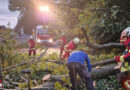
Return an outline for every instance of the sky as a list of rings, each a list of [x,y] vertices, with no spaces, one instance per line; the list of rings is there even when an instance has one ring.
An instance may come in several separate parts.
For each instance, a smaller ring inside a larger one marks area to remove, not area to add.
[[[10,27],[13,29],[16,25],[18,20],[19,12],[11,12],[8,8],[8,3],[9,5],[8,0],[0,0],[0,25],[5,25],[6,27],[9,21],[10,23]]]

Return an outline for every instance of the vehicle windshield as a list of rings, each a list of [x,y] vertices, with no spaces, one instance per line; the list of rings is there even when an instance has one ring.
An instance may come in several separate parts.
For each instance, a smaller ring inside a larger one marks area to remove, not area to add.
[[[43,34],[47,34],[47,29],[37,29],[37,33],[40,34],[45,35]]]

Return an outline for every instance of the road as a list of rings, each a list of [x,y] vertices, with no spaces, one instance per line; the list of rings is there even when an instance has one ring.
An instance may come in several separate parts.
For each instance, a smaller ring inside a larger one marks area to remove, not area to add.
[[[57,40],[53,45],[54,46],[50,46],[47,51],[48,54],[57,53],[59,54],[60,51],[58,50],[60,50],[58,44]],[[28,48],[24,48],[20,49],[17,49],[16,52],[23,53],[28,53]],[[38,49],[37,50],[37,54],[41,54],[39,53],[44,52],[42,50]]]
[[[58,53],[58,55],[60,51],[58,50],[60,50],[59,47],[49,47],[47,51],[47,54]],[[20,53],[28,53],[28,48],[24,48],[20,49],[15,50]],[[38,49],[37,50],[37,54],[41,54],[39,53],[44,52],[42,50]]]

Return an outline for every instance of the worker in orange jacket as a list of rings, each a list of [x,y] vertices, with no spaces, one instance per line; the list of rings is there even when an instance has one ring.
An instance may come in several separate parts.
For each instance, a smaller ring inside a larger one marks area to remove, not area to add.
[[[59,39],[60,49],[60,53],[59,57],[62,58],[62,54],[64,50],[64,47],[67,41],[66,37],[65,37],[64,33],[63,33],[61,38]]]
[[[71,55],[70,54],[72,51],[73,50],[76,48],[80,41],[80,39],[78,38],[74,38],[73,40],[68,43],[64,46],[64,52],[65,52],[63,56],[63,58],[67,58]]]
[[[28,53],[30,57],[33,52],[33,55],[36,55],[35,42],[32,35],[31,37],[30,35],[30,39],[28,41],[28,46],[29,48]]]

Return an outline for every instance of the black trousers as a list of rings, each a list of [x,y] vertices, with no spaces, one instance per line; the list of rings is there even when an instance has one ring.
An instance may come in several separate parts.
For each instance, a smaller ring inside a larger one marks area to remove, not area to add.
[[[69,70],[69,74],[72,85],[72,90],[77,90],[76,78],[77,74],[79,75],[83,82],[84,82],[86,87],[87,87],[87,90],[94,90],[94,89],[92,81],[90,74],[85,66],[79,63],[75,62],[70,62],[72,63],[68,63],[68,65],[67,65]]]

